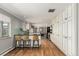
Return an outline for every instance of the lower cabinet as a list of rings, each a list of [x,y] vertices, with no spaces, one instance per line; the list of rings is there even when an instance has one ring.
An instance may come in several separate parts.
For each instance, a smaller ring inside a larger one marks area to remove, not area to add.
[[[72,32],[72,28],[73,30],[72,25],[72,21],[70,21],[72,20],[68,21],[68,55],[72,55],[72,38],[73,40],[72,35],[73,37]]]
[[[68,44],[67,40],[68,42],[68,37],[67,33],[69,32],[67,32],[68,26],[67,28],[67,23],[63,23],[63,47],[62,47],[64,51],[64,52],[67,56],[67,46],[68,45],[67,42]]]
[[[70,39],[68,39],[68,55],[72,55],[72,40]]]
[[[72,21],[70,21],[72,20],[68,21],[65,23],[63,23],[63,49],[65,54],[68,55],[72,55],[72,28],[71,24],[72,26]]]

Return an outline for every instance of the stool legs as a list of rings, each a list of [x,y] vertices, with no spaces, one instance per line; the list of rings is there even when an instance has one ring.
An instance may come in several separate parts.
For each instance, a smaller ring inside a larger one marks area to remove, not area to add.
[[[24,47],[31,47],[31,40],[24,40]]]
[[[39,40],[33,40],[33,47],[39,47]]]
[[[31,43],[31,40],[16,40],[15,48],[16,47],[31,47],[31,44],[33,44],[32,47],[39,47],[39,40],[33,40],[33,43]]]
[[[23,40],[16,40],[16,46],[14,47],[23,47]]]

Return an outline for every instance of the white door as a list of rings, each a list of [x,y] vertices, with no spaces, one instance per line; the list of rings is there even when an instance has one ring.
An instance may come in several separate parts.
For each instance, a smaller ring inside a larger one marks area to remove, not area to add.
[[[63,50],[66,55],[72,55],[72,21],[71,20],[67,21],[69,22],[63,23]]]
[[[60,23],[59,26],[59,40],[60,46],[59,44],[61,50],[62,48],[62,36],[63,32],[62,34],[63,29],[62,31],[63,27],[62,29],[62,23]]]
[[[68,55],[72,55],[72,27],[71,29],[72,25],[72,22],[70,21],[72,20],[68,21]]]
[[[68,8],[68,55],[72,55],[72,6],[71,4]]]
[[[63,23],[63,51],[67,56],[67,45],[68,41],[66,40],[68,40],[67,31],[68,33],[67,28],[68,30],[67,22],[65,23]]]

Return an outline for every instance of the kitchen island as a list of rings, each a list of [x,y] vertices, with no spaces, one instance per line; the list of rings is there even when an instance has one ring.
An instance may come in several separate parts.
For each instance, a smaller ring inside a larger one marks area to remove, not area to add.
[[[34,33],[32,34],[26,35],[22,35],[20,34],[14,35],[15,43],[15,47],[40,47],[41,45],[41,35],[39,34]]]

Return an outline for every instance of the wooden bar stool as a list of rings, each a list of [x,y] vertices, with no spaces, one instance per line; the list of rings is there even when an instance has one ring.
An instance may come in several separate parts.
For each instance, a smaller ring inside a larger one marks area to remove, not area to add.
[[[33,47],[39,47],[39,40],[38,35],[35,35],[34,33],[33,38]]]
[[[29,35],[24,35],[21,37],[23,40],[23,46],[26,47],[31,47],[31,40],[29,39]]]

